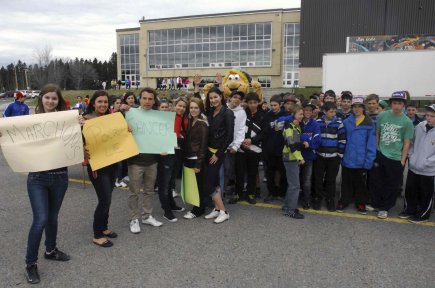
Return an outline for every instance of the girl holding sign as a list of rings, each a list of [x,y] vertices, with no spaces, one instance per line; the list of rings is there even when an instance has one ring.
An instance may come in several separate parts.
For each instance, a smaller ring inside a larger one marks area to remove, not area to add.
[[[207,219],[215,219],[214,222],[218,224],[223,222],[229,219],[229,215],[225,208],[222,199],[220,185],[220,176],[219,171],[221,166],[224,162],[225,156],[225,152],[233,140],[234,128],[234,112],[226,107],[222,91],[219,88],[215,87],[208,92],[206,100],[206,105],[212,108],[208,117],[209,128],[208,139],[207,163],[205,169],[205,176],[207,180],[205,186],[206,191],[211,194],[215,207],[213,211],[204,217]]]
[[[37,268],[38,252],[42,236],[44,229],[46,238],[45,242],[46,250],[44,254],[44,259],[59,261],[67,261],[71,258],[66,254],[58,249],[56,244],[58,225],[58,216],[68,185],[68,171],[66,167],[46,171],[32,172],[28,174],[27,187],[29,197],[33,213],[33,221],[29,232],[26,259],[26,277],[28,282],[32,284],[40,283],[40,279]],[[60,88],[56,85],[52,84],[46,84],[41,91],[35,111],[37,113],[48,113],[67,110],[65,102],[62,96]],[[82,125],[83,119],[80,115],[79,120]]]
[[[88,161],[87,168],[89,177],[97,194],[98,202],[94,215],[93,227],[94,233],[93,243],[101,247],[110,247],[114,245],[108,238],[116,238],[118,234],[108,229],[108,221],[113,189],[115,184],[117,169],[117,163],[102,168],[95,171],[93,171]],[[86,120],[109,114],[109,96],[107,92],[102,90],[95,92],[90,101],[88,112],[83,116]],[[89,160],[91,156],[85,148],[85,158]]]
[[[205,158],[207,150],[208,138],[208,122],[202,117],[202,113],[204,113],[204,105],[201,99],[196,98],[192,98],[189,103],[190,119],[186,139],[184,155],[184,165],[189,168],[193,168],[195,173],[200,199],[200,207],[195,206],[192,210],[184,215],[184,219],[192,219],[203,215],[205,211],[205,203],[206,196],[204,188],[204,174]]]

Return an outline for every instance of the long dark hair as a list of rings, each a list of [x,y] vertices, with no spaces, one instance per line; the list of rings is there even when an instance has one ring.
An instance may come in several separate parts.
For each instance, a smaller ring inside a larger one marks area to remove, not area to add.
[[[42,97],[46,94],[51,92],[55,92],[57,94],[58,98],[58,104],[56,108],[57,111],[63,111],[67,110],[66,104],[61,92],[61,90],[59,86],[55,84],[46,84],[42,89],[40,94],[39,95],[37,104],[35,109],[35,113],[37,114],[41,113],[45,113],[45,111],[42,102]]]
[[[206,108],[205,106],[205,111],[207,116],[211,114],[214,109],[214,107],[211,107],[210,97],[209,99],[209,97],[211,93],[215,93],[219,95],[221,98],[221,100],[222,106],[226,107],[225,98],[224,100],[223,92],[217,87],[212,87],[208,92],[205,100]]]
[[[95,91],[89,102],[89,106],[88,104],[86,110],[85,114],[91,114],[95,112],[95,107],[94,107],[96,99],[101,96],[106,96],[108,99],[109,101],[109,95],[107,92],[107,91],[102,90],[99,90]],[[110,112],[110,105],[108,105],[108,107],[105,113],[105,114],[109,114]]]

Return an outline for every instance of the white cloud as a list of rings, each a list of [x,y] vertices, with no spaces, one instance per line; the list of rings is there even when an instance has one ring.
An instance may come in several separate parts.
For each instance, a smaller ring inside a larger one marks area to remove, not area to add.
[[[51,1],[47,0],[32,1],[16,0],[2,5],[2,16],[0,20],[0,67],[21,60],[29,64],[34,63],[34,51],[48,45],[52,46],[54,56],[59,57],[94,59],[108,60],[112,52],[116,51],[116,44],[115,29],[138,27],[140,18],[152,19],[192,15],[280,8],[291,8],[300,7],[300,0],[241,1],[227,0],[212,1],[196,0],[175,1],[171,0],[149,1],[122,1],[108,0],[104,1],[66,0]]]

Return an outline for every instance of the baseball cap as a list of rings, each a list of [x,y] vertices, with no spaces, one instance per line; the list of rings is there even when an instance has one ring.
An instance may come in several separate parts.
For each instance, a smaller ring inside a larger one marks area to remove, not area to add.
[[[307,101],[303,103],[302,106],[303,108],[310,107],[311,107],[313,110],[317,108],[316,105],[315,105],[310,102]]]
[[[352,106],[357,105],[361,105],[364,106],[364,97],[362,96],[354,96],[352,99],[351,107]]]
[[[20,91],[17,91],[15,94],[15,98],[17,99],[22,98],[27,96]]]
[[[405,102],[406,102],[406,93],[403,91],[397,91],[393,93],[392,94],[389,100],[390,102],[394,100],[399,100]]]
[[[435,112],[435,103],[430,105],[425,106],[426,109],[430,111]]]

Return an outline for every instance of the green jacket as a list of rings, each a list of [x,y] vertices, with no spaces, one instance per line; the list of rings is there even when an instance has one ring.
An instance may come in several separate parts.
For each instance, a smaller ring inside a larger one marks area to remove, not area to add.
[[[304,159],[301,153],[302,148],[302,144],[300,139],[301,131],[300,126],[296,126],[292,123],[286,123],[283,132],[283,136],[285,141],[285,145],[283,149],[283,161],[299,161]]]

